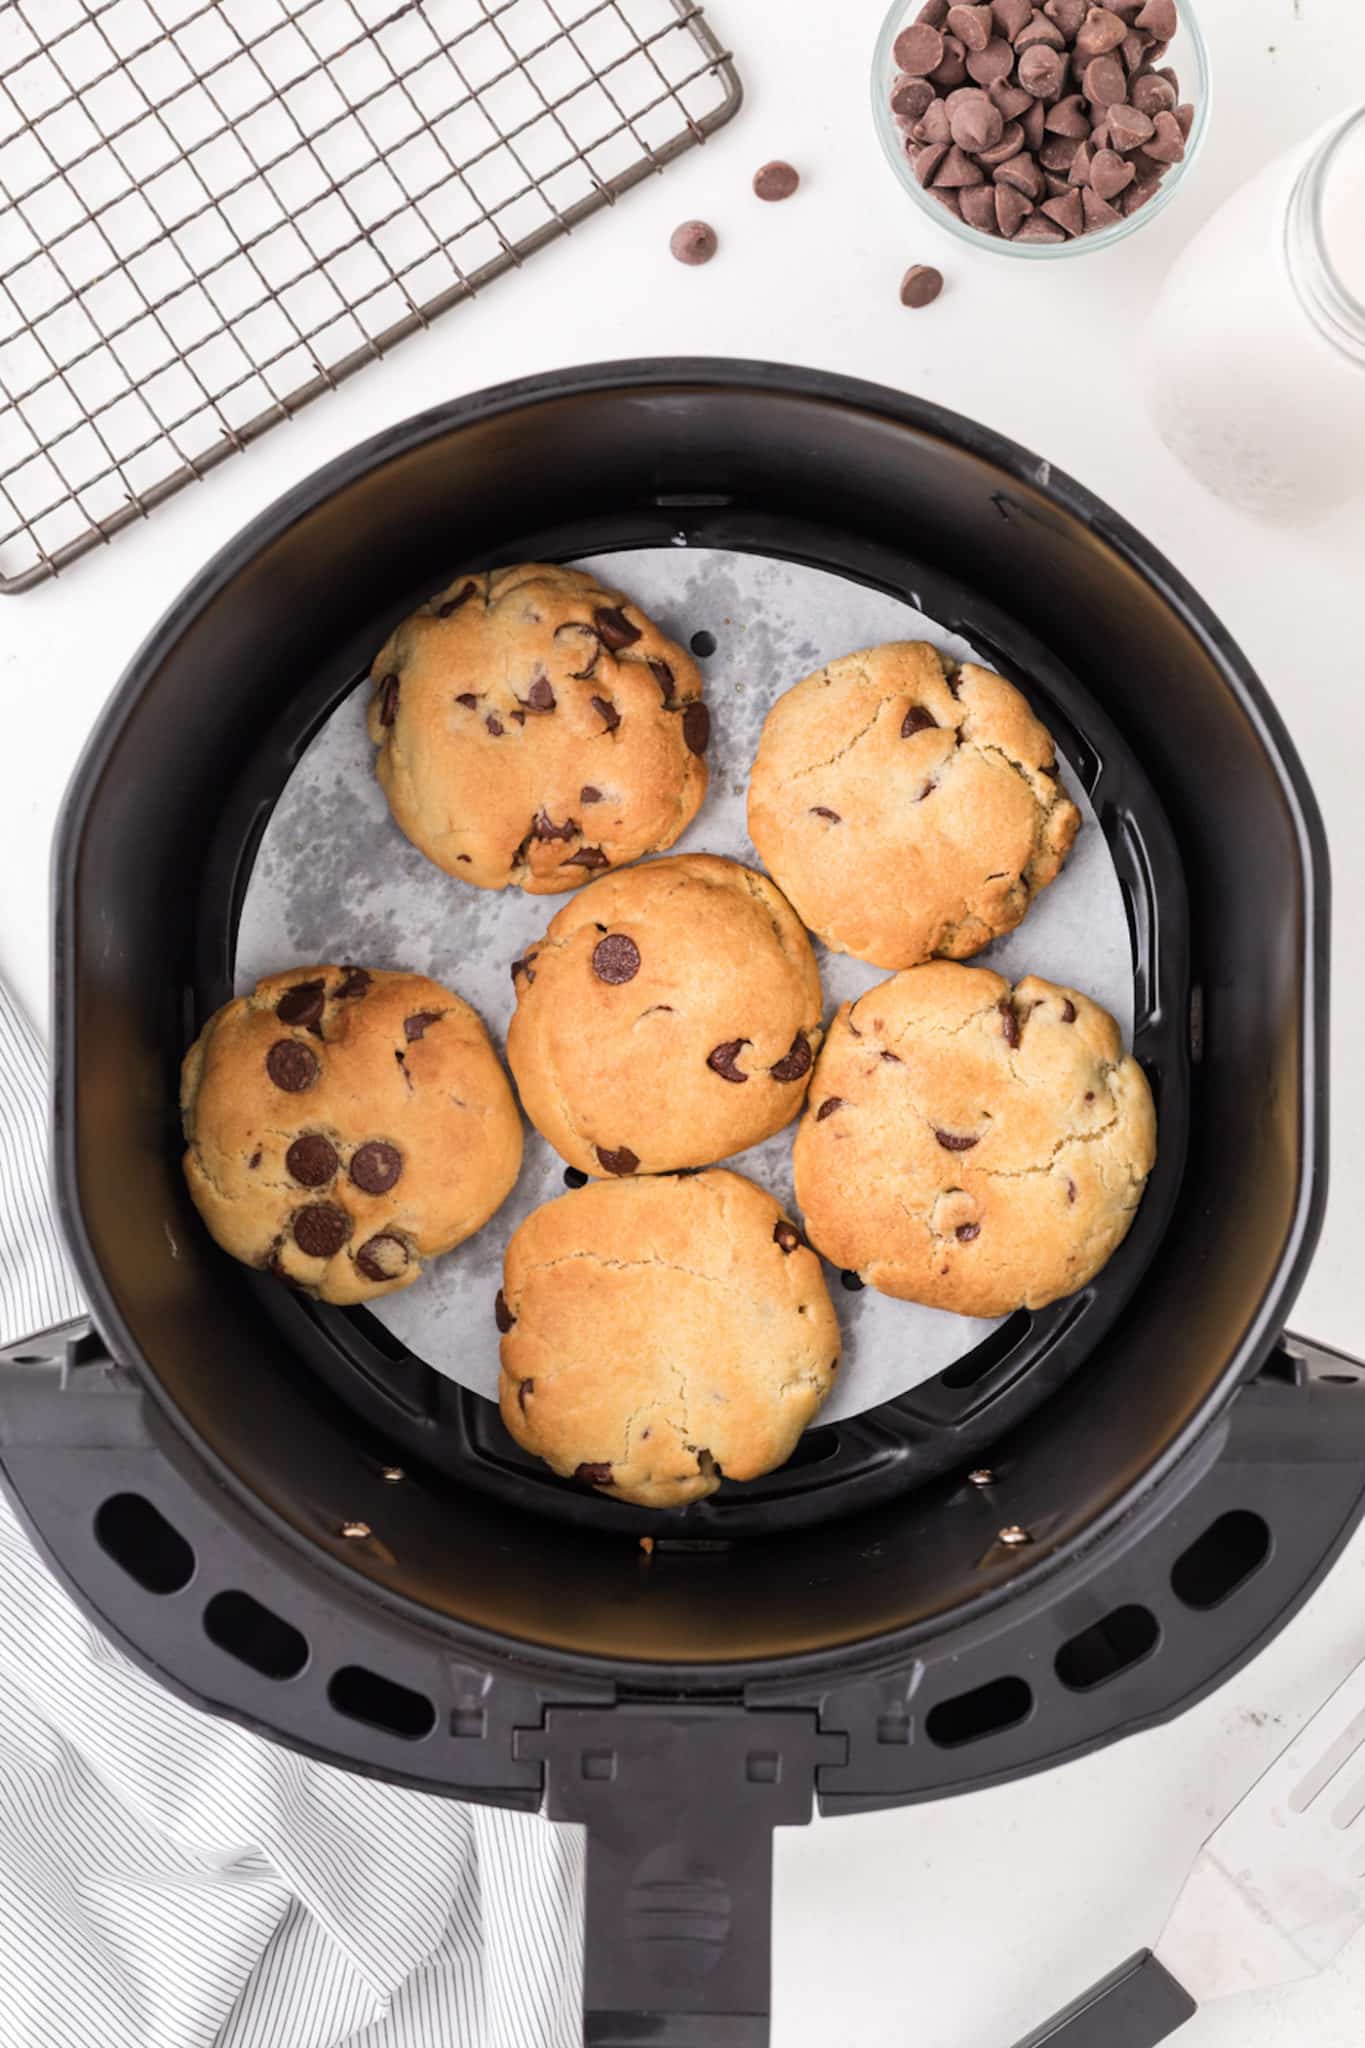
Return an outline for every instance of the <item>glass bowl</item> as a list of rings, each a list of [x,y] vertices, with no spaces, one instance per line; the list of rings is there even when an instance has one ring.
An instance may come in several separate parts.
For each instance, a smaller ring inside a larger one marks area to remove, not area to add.
[[[1162,214],[1183,187],[1201,151],[1210,116],[1211,86],[1208,50],[1191,0],[1178,0],[1180,26],[1162,61],[1179,73],[1181,101],[1194,105],[1195,113],[1183,160],[1172,167],[1149,202],[1116,224],[1059,243],[1021,243],[986,234],[948,212],[918,184],[906,148],[906,137],[890,108],[889,97],[898,69],[892,51],[897,36],[919,13],[924,0],[895,0],[885,17],[873,58],[871,92],[874,125],[891,168],[916,205],[937,227],[976,248],[1016,259],[1046,262],[1099,252],[1135,233]]]

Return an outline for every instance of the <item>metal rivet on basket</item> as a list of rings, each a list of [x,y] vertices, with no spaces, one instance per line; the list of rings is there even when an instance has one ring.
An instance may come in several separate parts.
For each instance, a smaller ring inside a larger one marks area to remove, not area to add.
[[[1019,1547],[1030,1543],[1032,1539],[1028,1532],[1018,1525],[1009,1525],[998,1531],[998,1541],[1006,1547]]]
[[[992,1485],[995,1480],[995,1473],[989,1468],[977,1468],[968,1474],[969,1483],[979,1488],[983,1488]]]
[[[398,1483],[405,1478],[405,1470],[395,1465],[388,1465],[381,1468],[381,1476],[387,1483]]]
[[[342,1523],[340,1533],[343,1538],[354,1540],[364,1540],[371,1537],[372,1531],[369,1524],[360,1520],[349,1520]]]

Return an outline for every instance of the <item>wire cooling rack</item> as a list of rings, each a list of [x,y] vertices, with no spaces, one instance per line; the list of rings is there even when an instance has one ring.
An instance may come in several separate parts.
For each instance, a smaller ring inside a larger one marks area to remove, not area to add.
[[[728,53],[689,0],[17,0],[0,0],[0,594],[42,582],[281,421],[714,132],[739,108],[741,87]]]

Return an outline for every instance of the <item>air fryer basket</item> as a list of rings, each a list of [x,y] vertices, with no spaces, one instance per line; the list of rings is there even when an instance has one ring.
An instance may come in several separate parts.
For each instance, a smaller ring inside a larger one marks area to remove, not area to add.
[[[238,538],[177,603],[125,676],[72,784],[57,851],[57,1179],[66,1228],[92,1304],[93,1327],[32,1342],[0,1368],[0,1470],[52,1562],[104,1626],[173,1687],[320,1756],[430,1789],[535,1808],[589,1823],[588,2039],[755,2046],[766,2040],[768,1871],[773,1824],[916,1799],[1042,1765],[1187,1705],[1282,1623],[1329,1563],[1362,1508],[1359,1369],[1282,1334],[1323,1203],[1327,863],[1317,813],[1278,721],[1235,646],[1166,562],[1081,489],[998,437],[907,397],[802,370],[702,361],[610,365],[493,390],[399,426],[311,479]],[[1131,910],[1139,1051],[1158,1093],[1162,1162],[1129,1242],[1091,1290],[1050,1312],[1016,1319],[938,1380],[871,1414],[811,1432],[784,1473],[656,1519],[562,1486],[516,1455],[490,1410],[405,1353],[372,1317],[312,1309],[217,1254],[190,1211],[179,1175],[174,1080],[179,1051],[229,989],[236,916],[255,844],[296,756],[394,621],[455,565],[673,542],[781,554],[908,595],[1019,675],[1092,793]]]

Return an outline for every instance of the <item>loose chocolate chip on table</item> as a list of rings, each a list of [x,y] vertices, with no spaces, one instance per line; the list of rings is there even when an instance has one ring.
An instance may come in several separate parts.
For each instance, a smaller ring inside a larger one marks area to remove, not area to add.
[[[971,1242],[979,1236],[981,1227],[979,1223],[968,1223],[957,1227],[955,1234],[957,1239],[962,1242]]]
[[[400,1178],[403,1165],[402,1156],[397,1147],[384,1141],[375,1140],[364,1143],[353,1155],[349,1170],[351,1180],[363,1191],[369,1194],[378,1195],[388,1192]]]
[[[1020,1023],[1018,1015],[1011,1000],[1006,997],[998,1006],[1002,1022],[1002,1034],[1009,1048],[1017,1048],[1020,1042]]]
[[[365,1277],[376,1282],[397,1278],[407,1267],[410,1257],[409,1247],[402,1239],[390,1233],[379,1233],[366,1242],[356,1254],[356,1266]]]
[[[580,791],[580,802],[585,805],[596,803],[602,800],[602,792],[595,787],[590,785],[584,785]]]
[[[351,1224],[346,1212],[334,1204],[317,1203],[298,1210],[292,1220],[292,1233],[295,1243],[308,1256],[323,1259],[333,1258],[350,1236]]]
[[[675,680],[672,668],[666,661],[650,657],[646,663],[660,689],[666,707],[669,703],[674,687]]]
[[[325,986],[321,978],[296,984],[282,994],[277,1002],[275,1013],[281,1022],[294,1026],[313,1028],[320,1022],[324,1007]]]
[[[349,966],[344,969],[344,978],[334,992],[338,999],[358,998],[367,992],[371,984],[372,978],[369,972],[362,968]]]
[[[723,1079],[734,1084],[741,1084],[747,1081],[748,1076],[737,1069],[734,1063],[740,1051],[749,1041],[743,1037],[732,1041],[724,1042],[716,1046],[707,1056],[706,1064]]]
[[[389,727],[393,725],[397,712],[400,690],[399,676],[395,673],[391,673],[382,679],[379,688],[379,718],[382,727]]]
[[[706,753],[710,736],[710,712],[704,702],[691,701],[683,712],[682,727],[685,744],[694,755],[700,757]]]
[[[404,1021],[405,1038],[410,1042],[420,1041],[429,1027],[440,1019],[443,1013],[432,1011],[413,1013],[407,1016]]]
[[[603,720],[605,731],[611,733],[621,725],[621,716],[611,701],[595,694],[590,700],[593,708]]]
[[[577,1467],[573,1476],[576,1481],[589,1486],[605,1486],[610,1484],[612,1479],[612,1467],[610,1463],[581,1462]]]
[[[842,822],[840,814],[825,806],[814,806],[811,814],[819,816],[831,822]]]
[[[912,76],[925,76],[934,72],[942,63],[944,54],[944,40],[941,33],[927,22],[921,21],[902,31],[895,41],[893,52],[896,62],[902,71]]]
[[[804,1246],[805,1241],[800,1231],[786,1219],[780,1219],[773,1229],[773,1240],[785,1255],[789,1255],[798,1248]]]
[[[320,1068],[317,1058],[309,1048],[295,1040],[281,1039],[272,1044],[266,1058],[267,1074],[275,1086],[289,1093],[301,1092],[311,1087],[318,1079]]]
[[[899,118],[913,122],[922,116],[934,99],[934,88],[926,78],[914,78],[902,73],[897,79],[891,95],[891,109]]]
[[[774,160],[764,165],[753,176],[753,191],[762,200],[772,202],[784,200],[795,193],[800,183],[799,174],[791,164],[781,160]]]
[[[575,865],[594,870],[606,867],[609,861],[600,847],[585,846],[565,858],[559,865],[564,866]]]
[[[712,260],[718,249],[718,237],[714,228],[705,221],[694,219],[683,223],[674,229],[670,238],[670,251],[675,259],[690,267],[702,266]]]
[[[953,1152],[964,1152],[974,1147],[978,1142],[977,1136],[955,1134],[940,1129],[935,1131],[936,1140],[943,1149]]]
[[[900,738],[906,739],[924,730],[937,728],[937,723],[930,712],[922,705],[911,706],[905,714],[900,731]]]
[[[942,292],[944,281],[941,273],[936,267],[925,265],[913,265],[905,273],[900,286],[900,298],[902,305],[917,310],[922,309],[933,303]]]
[[[556,700],[553,689],[548,677],[540,675],[531,683],[527,696],[527,704],[533,709],[546,712],[553,711],[556,707]]]
[[[641,958],[637,945],[629,936],[621,933],[613,933],[598,941],[591,956],[592,969],[598,979],[610,985],[617,986],[629,983],[639,971]]]
[[[543,842],[562,840],[567,842],[575,837],[579,829],[575,820],[568,819],[561,825],[556,825],[543,810],[535,818],[532,829],[534,838]]]
[[[692,653],[701,659],[705,659],[715,654],[718,644],[716,636],[708,630],[703,629],[694,633],[690,638],[689,645]]]
[[[505,729],[499,718],[493,714],[488,714],[485,720],[487,731],[493,736],[502,736]]]
[[[773,1079],[785,1083],[800,1079],[808,1072],[813,1060],[810,1047],[804,1035],[798,1032],[788,1052],[769,1070]]]
[[[1077,1012],[1074,1004],[1069,998],[1064,1000],[1061,1016],[1063,1022],[1072,1023],[1076,1022]]]
[[[618,1177],[625,1177],[635,1173],[639,1165],[639,1159],[629,1147],[621,1147],[613,1150],[605,1149],[600,1146],[596,1148],[596,1155],[601,1166],[608,1173]]]
[[[830,1096],[823,1101],[816,1115],[816,1122],[823,1121],[843,1106],[844,1099],[836,1096]]]
[[[502,1289],[498,1289],[495,1300],[495,1320],[497,1329],[504,1334],[509,1333],[516,1321],[516,1317],[511,1312]]]
[[[594,610],[593,625],[602,643],[611,651],[616,652],[632,644],[641,638],[641,630],[632,624],[620,609],[615,607],[601,607]]]
[[[294,1140],[286,1153],[286,1165],[291,1177],[302,1185],[312,1187],[324,1185],[334,1177],[339,1163],[336,1151],[329,1141],[319,1134],[303,1134]]]
[[[473,581],[468,581],[463,587],[460,592],[440,605],[437,614],[442,619],[449,617],[474,594],[477,586]]]

